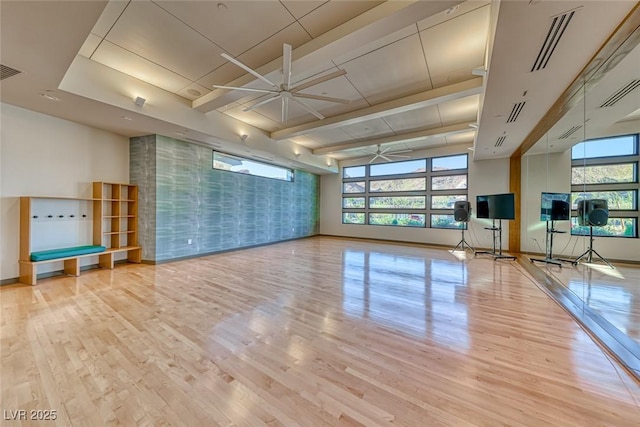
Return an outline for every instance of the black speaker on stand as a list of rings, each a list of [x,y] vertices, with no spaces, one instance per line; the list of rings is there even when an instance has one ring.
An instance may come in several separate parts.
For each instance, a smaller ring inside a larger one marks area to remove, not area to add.
[[[465,239],[465,231],[471,218],[471,206],[470,202],[466,201],[456,201],[454,204],[454,220],[458,222],[462,222],[463,226],[461,230],[462,236],[461,240],[452,251],[460,250],[465,251],[468,247],[475,254],[475,250]]]
[[[593,255],[594,254],[607,265],[613,269],[613,265],[610,263],[593,248],[593,226],[603,226],[607,224],[609,213],[607,200],[603,199],[589,199],[587,200],[579,200],[577,205],[578,223],[581,226],[589,226],[589,248],[575,260],[575,264],[585,257],[587,263],[592,263]]]

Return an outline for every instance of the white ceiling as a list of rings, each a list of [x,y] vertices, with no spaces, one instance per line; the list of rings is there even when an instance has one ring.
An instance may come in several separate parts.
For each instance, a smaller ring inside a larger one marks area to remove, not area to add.
[[[474,144],[476,160],[508,156],[512,153],[635,4],[631,1],[466,1],[176,1],[137,1],[37,2],[1,1],[1,63],[23,72],[2,81],[1,101],[130,136],[155,133],[219,147],[238,154],[270,155],[273,160],[320,173],[336,172],[336,160],[354,159],[375,151],[377,143],[395,150],[416,150],[445,145]],[[308,104],[327,117],[321,121],[292,102],[287,122],[281,123],[280,101],[271,102],[248,112],[241,111],[266,96],[259,93],[212,88],[221,85],[268,89],[267,85],[220,56],[225,52],[277,84],[282,83],[282,43],[293,46],[292,83],[302,83],[340,69],[347,74],[304,89],[303,93],[346,99],[350,104],[305,99]],[[544,70],[530,71],[555,15],[575,11]],[[526,102],[516,122],[505,123],[515,103]],[[148,101],[142,108],[134,105],[132,99],[140,95]],[[472,73],[474,69],[487,71],[485,77]],[[55,96],[61,101],[50,101],[43,93]],[[627,123],[638,117],[625,113]],[[499,147],[494,146],[502,135],[505,142]],[[468,126],[479,122],[478,131]]]

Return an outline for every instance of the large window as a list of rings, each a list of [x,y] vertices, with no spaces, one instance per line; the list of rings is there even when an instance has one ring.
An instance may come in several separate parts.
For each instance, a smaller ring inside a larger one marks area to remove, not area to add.
[[[640,187],[638,177],[638,169],[640,161],[638,146],[638,135],[628,135],[602,139],[585,141],[572,147],[572,203],[573,217],[571,223],[571,233],[575,235],[588,235],[591,227],[579,224],[576,218],[578,200],[603,199],[607,201],[609,216],[607,225],[600,227],[593,227],[593,235],[616,237],[638,237],[638,221],[639,217],[638,194]]]
[[[467,176],[468,154],[456,155],[350,167],[343,168],[343,224],[360,224],[407,227],[423,227],[460,229],[464,224],[454,221],[453,212],[455,202],[467,200]]]
[[[282,167],[256,161],[220,152],[213,151],[213,168],[216,169],[257,176],[293,182],[294,178],[294,173],[292,169]]]

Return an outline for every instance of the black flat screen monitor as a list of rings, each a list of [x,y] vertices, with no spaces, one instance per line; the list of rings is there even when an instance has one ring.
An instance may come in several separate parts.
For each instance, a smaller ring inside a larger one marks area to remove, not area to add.
[[[476,203],[476,217],[479,218],[490,218],[489,213],[489,204],[488,197],[490,196],[477,196]]]
[[[515,219],[515,200],[514,193],[507,193],[505,194],[501,194],[477,196],[476,203],[476,214],[477,218],[502,219],[511,220]]]
[[[507,193],[503,194],[492,195],[489,201],[489,211],[491,219],[498,219],[515,220],[515,200],[514,193]]]
[[[542,192],[541,197],[541,208],[540,221],[563,221],[570,220],[570,200],[571,196],[570,193],[558,193]]]

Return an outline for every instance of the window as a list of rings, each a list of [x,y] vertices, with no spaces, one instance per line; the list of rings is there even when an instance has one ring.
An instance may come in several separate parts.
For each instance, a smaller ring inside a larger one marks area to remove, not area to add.
[[[347,212],[349,213],[343,213],[343,223],[346,224],[365,224],[365,214],[363,213]]]
[[[432,183],[431,190],[467,189],[467,175],[451,175],[447,176],[440,176],[432,177],[431,183]]]
[[[454,204],[458,201],[466,201],[468,196],[464,195],[445,195],[441,196],[437,195],[431,196],[431,209],[454,209]]]
[[[356,181],[354,182],[349,182],[343,183],[343,193],[364,193],[365,191],[365,181]]]
[[[425,172],[426,170],[426,159],[420,159],[418,160],[414,160],[397,162],[393,162],[371,165],[370,168],[370,176],[379,176],[390,175],[407,174]]]
[[[349,209],[353,209],[364,208],[365,206],[365,198],[363,197],[346,197],[344,198],[343,199],[343,208]]]
[[[636,135],[626,135],[617,137],[586,141],[577,144],[572,147],[572,159],[581,159],[600,158],[633,155],[638,155]]]
[[[369,192],[387,192],[410,191],[422,191],[426,190],[426,178],[411,178],[409,179],[381,180],[371,181],[370,182]]]
[[[572,185],[593,184],[622,183],[630,183],[637,182],[637,163],[625,163],[621,164],[598,165],[576,166],[572,167]]]
[[[369,216],[369,225],[385,225],[402,226],[425,227],[425,214],[383,213],[371,213]]]
[[[627,218],[611,217],[611,215],[608,219],[607,225],[599,227],[593,227],[593,232],[594,236],[623,237],[637,237],[637,218]],[[590,233],[590,226],[580,226],[577,222],[577,218],[572,216],[571,223],[571,233],[574,235],[583,235],[588,236]]]
[[[455,221],[454,215],[449,215],[431,214],[431,228],[447,228],[460,229],[464,228],[464,223]]]
[[[292,169],[281,167],[239,157],[215,151],[213,151],[213,168],[216,169],[251,175],[275,179],[292,182],[294,179],[294,173]]]
[[[635,190],[624,190],[622,191],[604,191],[580,192],[572,193],[572,209],[577,209],[577,204],[578,200],[591,199],[603,199],[608,201],[608,208],[610,211],[617,210],[637,210],[637,196],[638,192]]]
[[[369,208],[404,209],[424,209],[426,202],[426,196],[407,196],[401,197],[369,197]]]
[[[365,175],[365,166],[355,166],[357,167],[352,167],[344,168],[343,172],[343,176],[346,178],[357,178],[364,177]]]
[[[467,200],[468,178],[467,174],[468,154],[458,155],[349,167],[343,169],[343,223],[408,227],[425,227],[449,229],[460,229],[464,224],[454,221],[453,210],[455,202]]]
[[[606,199],[609,212],[607,225],[593,228],[593,235],[604,236],[634,238],[638,237],[638,220],[640,216],[638,205],[638,194],[640,187],[638,180],[638,165],[640,161],[638,146],[638,134],[580,142],[572,148],[572,203],[573,217],[571,223],[571,233],[575,235],[588,235],[590,231],[590,226],[580,226],[577,221],[577,204],[579,200],[598,199]]]
[[[433,158],[431,170],[434,171],[448,170],[467,169],[468,156],[465,154],[461,155],[442,157]]]

